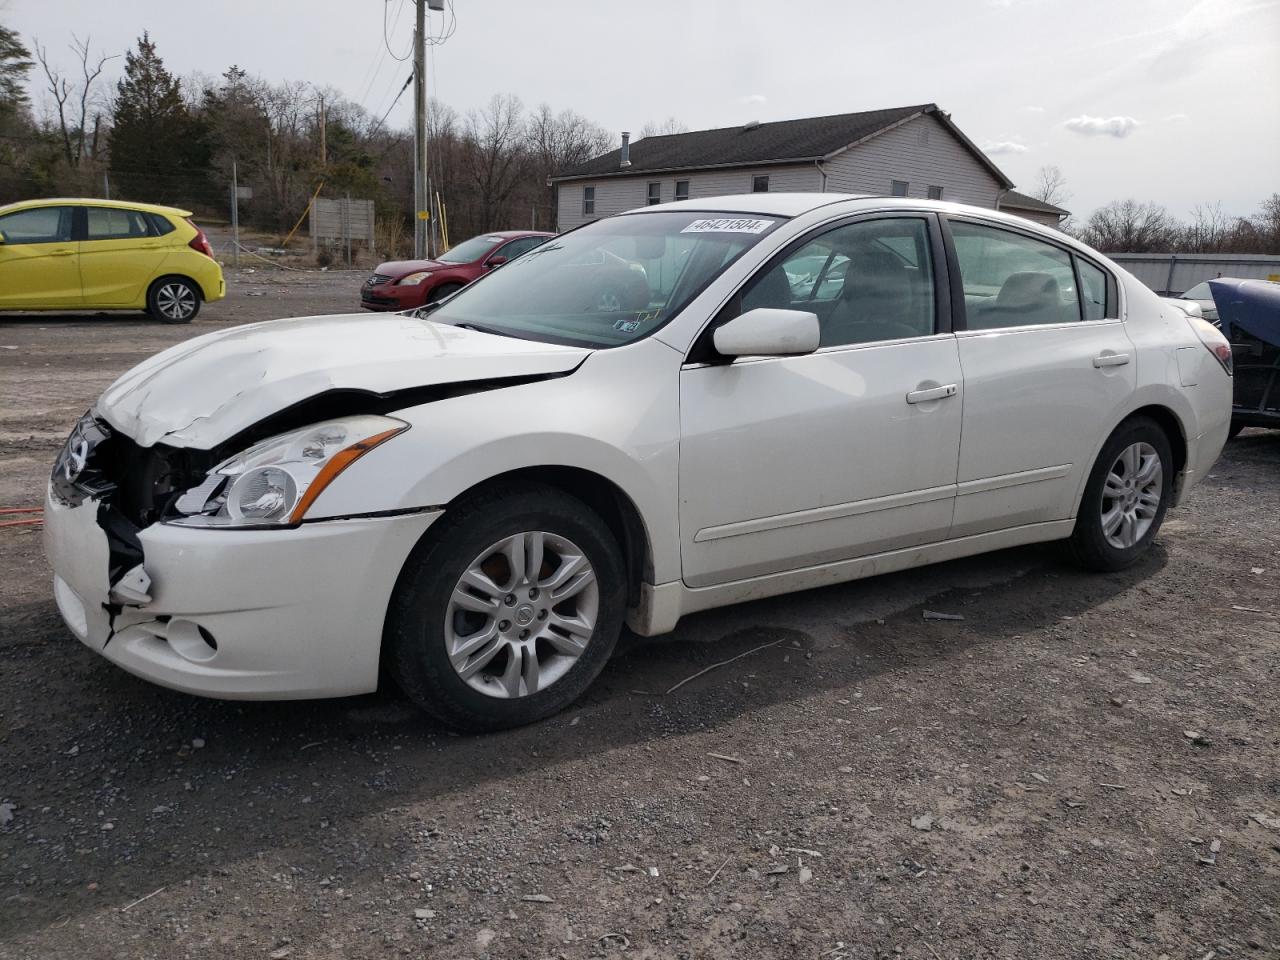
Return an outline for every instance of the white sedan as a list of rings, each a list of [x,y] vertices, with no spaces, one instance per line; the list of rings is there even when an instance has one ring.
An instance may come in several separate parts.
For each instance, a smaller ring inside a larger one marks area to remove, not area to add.
[[[70,629],[95,651],[137,676],[187,692],[230,699],[344,696],[375,690],[382,663],[422,708],[459,729],[494,729],[538,720],[570,704],[601,671],[624,624],[643,636],[670,632],[685,613],[1028,543],[1065,539],[1084,566],[1113,572],[1146,552],[1165,514],[1216,461],[1228,433],[1232,392],[1230,346],[1212,326],[1173,308],[1103,256],[1060,233],[987,209],[899,198],[756,194],[649,206],[563,234],[423,313],[286,319],[214,332],[166,350],[123,375],[76,425],[50,477],[45,527],[57,606]]]

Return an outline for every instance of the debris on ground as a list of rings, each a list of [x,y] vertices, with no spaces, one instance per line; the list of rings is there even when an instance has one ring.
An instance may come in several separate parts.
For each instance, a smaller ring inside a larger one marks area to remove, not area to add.
[[[934,822],[934,818],[928,814],[923,814],[911,818],[911,826],[917,830],[927,832],[932,830]]]
[[[964,615],[928,610],[923,610],[923,619],[927,621],[961,621],[965,620]]]

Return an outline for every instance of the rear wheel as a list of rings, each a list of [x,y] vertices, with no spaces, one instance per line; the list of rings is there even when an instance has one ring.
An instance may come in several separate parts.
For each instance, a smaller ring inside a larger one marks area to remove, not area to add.
[[[1160,527],[1169,503],[1173,476],[1173,460],[1168,438],[1159,425],[1143,416],[1122,424],[1107,441],[1095,464],[1085,489],[1070,544],[1074,556],[1086,568],[1102,571],[1115,571],[1131,565],[1145,553]]]
[[[560,711],[578,697],[604,668],[621,630],[625,601],[624,570],[618,546],[606,524],[581,502],[551,487],[533,484],[497,489],[449,510],[407,560],[389,610],[384,642],[389,669],[405,693],[426,711],[452,727],[474,731],[502,729],[530,723]]]
[[[191,281],[180,277],[166,277],[155,282],[149,290],[147,300],[149,316],[163,323],[175,324],[191,322],[199,312],[201,299],[199,291]]]

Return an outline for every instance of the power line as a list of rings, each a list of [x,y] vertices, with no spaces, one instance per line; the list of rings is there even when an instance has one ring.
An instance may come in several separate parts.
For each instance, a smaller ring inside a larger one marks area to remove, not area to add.
[[[405,62],[412,54],[412,44],[405,56],[397,56],[391,49],[389,39],[387,32],[387,9],[391,0],[384,0],[383,19],[383,32],[384,46],[391,57],[399,62]],[[404,6],[405,0],[400,0],[400,4],[396,12],[396,19],[397,23]]]

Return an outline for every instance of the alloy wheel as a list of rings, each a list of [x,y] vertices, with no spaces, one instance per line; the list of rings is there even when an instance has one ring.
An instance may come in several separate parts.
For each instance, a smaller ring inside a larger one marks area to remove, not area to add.
[[[1129,549],[1136,545],[1149,531],[1158,512],[1163,490],[1163,468],[1160,456],[1153,446],[1145,442],[1136,442],[1122,450],[1112,465],[1103,484],[1101,522],[1104,535],[1110,545],[1119,549]]]
[[[160,287],[156,294],[156,304],[159,311],[165,316],[173,320],[185,320],[193,314],[196,308],[196,301],[194,293],[187,285],[177,282],[165,284]]]
[[[445,639],[449,660],[459,678],[484,695],[505,699],[527,697],[550,686],[571,670],[593,636],[600,605],[600,589],[594,569],[583,551],[567,538],[547,532],[526,531],[494,543],[473,560],[460,577],[451,594],[445,618]]]

